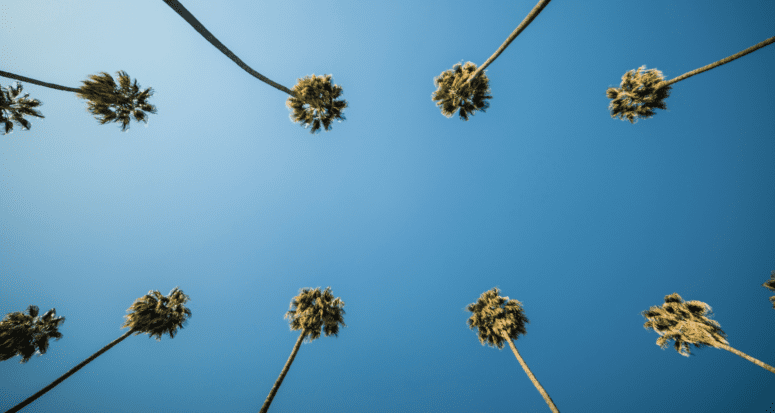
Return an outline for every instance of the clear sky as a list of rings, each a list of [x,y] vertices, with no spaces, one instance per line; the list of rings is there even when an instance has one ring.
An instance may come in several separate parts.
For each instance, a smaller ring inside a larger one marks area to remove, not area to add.
[[[254,78],[222,54],[161,0],[128,2],[3,0],[0,6],[0,70],[77,89],[92,73],[125,71],[144,89],[152,86],[157,113],[123,133],[118,123],[100,125],[76,94],[23,83],[23,92],[42,102],[43,119],[28,117],[33,127],[0,137],[0,316],[35,305],[67,318],[46,354],[20,365],[19,357],[0,363],[0,412],[24,400],[127,331],[120,328],[133,301],[155,289],[166,295],[177,286],[190,297],[191,318],[173,339],[131,335],[26,408],[23,412],[258,412],[300,335],[283,317],[300,288],[328,287],[345,302],[345,326],[334,335],[303,344],[272,404],[270,412],[547,412],[548,407],[507,346],[500,350],[480,344],[465,307],[493,287],[521,303],[530,322],[514,345],[561,412],[763,412],[775,410],[775,375],[725,350],[693,347],[690,359],[655,344],[659,334],[643,328],[642,312],[673,293],[709,304],[733,348],[775,366],[775,314],[763,284],[775,268],[775,102],[775,44],[673,85],[666,109],[635,124],[610,117],[605,89],[619,86],[624,73],[644,65],[662,71],[668,80],[731,55],[775,35],[773,1],[552,1],[487,70],[493,97],[490,108],[469,119],[446,118],[431,99],[434,78],[457,63],[487,61],[538,1],[359,1],[180,1],[224,44],[254,70],[289,89],[303,76],[331,74],[348,102],[345,121],[316,136],[290,120],[286,94]],[[0,78],[4,88],[17,82]]]

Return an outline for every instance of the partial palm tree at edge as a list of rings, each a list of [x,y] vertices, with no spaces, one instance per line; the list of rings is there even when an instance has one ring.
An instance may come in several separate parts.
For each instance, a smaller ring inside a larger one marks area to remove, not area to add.
[[[49,339],[54,338],[58,341],[63,336],[58,331],[58,327],[65,321],[65,317],[57,317],[55,308],[51,309],[38,318],[39,307],[30,304],[27,309],[28,315],[18,312],[8,313],[0,323],[0,361],[5,361],[17,355],[21,356],[20,364],[27,363],[35,353],[41,355],[47,352]]]
[[[484,345],[496,346],[502,350],[504,341],[508,343],[518,361],[553,413],[559,413],[558,409],[551,398],[533,374],[517,350],[512,341],[517,339],[520,334],[526,334],[525,323],[530,323],[523,311],[522,304],[517,300],[509,300],[509,297],[499,297],[499,289],[496,287],[488,291],[484,292],[476,302],[468,305],[466,309],[474,314],[466,321],[470,329],[477,328],[479,341]]]
[[[291,95],[285,104],[293,110],[291,121],[300,122],[304,129],[312,125],[311,134],[318,132],[322,126],[326,131],[330,130],[331,123],[335,120],[339,122],[346,119],[343,115],[343,109],[347,107],[347,100],[335,100],[342,95],[342,88],[332,82],[331,75],[317,77],[314,75],[300,79],[293,89],[289,89],[265,77],[248,66],[225,46],[214,36],[177,0],[163,0],[167,4],[209,42],[249,74],[277,89]]]
[[[468,61],[461,67],[460,63],[453,65],[453,70],[447,70],[433,80],[437,89],[432,95],[432,99],[441,110],[442,114],[448,118],[452,117],[459,108],[459,117],[467,122],[469,114],[473,116],[478,109],[485,113],[490,104],[485,100],[493,98],[490,94],[489,81],[484,71],[537,16],[551,0],[540,0],[527,16],[488,60],[478,69],[474,63]]]
[[[79,88],[72,88],[44,82],[11,73],[0,71],[0,76],[34,84],[58,90],[76,93],[76,97],[88,100],[88,109],[98,120],[102,124],[113,122],[122,123],[122,132],[126,132],[129,127],[130,115],[134,116],[135,120],[147,123],[148,119],[145,112],[156,113],[156,107],[146,102],[153,94],[153,88],[148,88],[141,92],[136,80],[131,85],[129,75],[123,71],[117,71],[120,87],[117,86],[112,76],[105,72],[100,75],[89,75],[91,80],[81,81],[84,85]],[[19,83],[16,90],[10,89],[2,93],[3,97],[0,101],[0,121],[5,123],[6,134],[10,132],[12,128],[11,120],[17,121],[24,128],[29,129],[29,123],[20,116],[25,115],[44,117],[39,113],[26,110],[41,104],[38,100],[30,101],[26,100],[26,96],[21,99],[16,99],[22,88]],[[1,111],[9,111],[11,116],[6,118]]]
[[[290,330],[302,330],[295,344],[291,354],[260,410],[260,413],[267,413],[267,412],[289,369],[295,358],[304,338],[308,337],[308,344],[320,337],[321,326],[325,325],[324,330],[326,336],[334,335],[338,337],[339,324],[345,327],[343,316],[346,312],[343,308],[344,302],[339,298],[334,298],[329,286],[321,294],[320,287],[313,290],[306,288],[302,289],[299,295],[293,298],[290,305],[291,310],[286,313],[285,318],[291,318]]]
[[[770,290],[775,292],[775,270],[774,270],[772,271],[771,272],[770,279],[763,284],[761,285],[764,287]],[[773,309],[775,309],[775,296],[772,296],[768,299],[772,302],[773,306]]]
[[[656,331],[661,336],[656,342],[662,349],[666,348],[668,341],[675,340],[674,347],[681,355],[687,357],[691,356],[690,343],[699,348],[709,346],[726,350],[743,358],[775,374],[775,368],[729,346],[724,332],[717,321],[709,319],[712,314],[712,309],[708,304],[696,300],[684,302],[680,294],[674,293],[664,297],[665,303],[661,306],[653,306],[641,313],[648,321],[644,324],[644,328]]]
[[[158,291],[150,291],[144,296],[137,299],[127,311],[133,312],[125,316],[127,319],[121,328],[127,327],[131,329],[67,372],[49,385],[10,409],[5,413],[13,413],[17,412],[34,401],[95,359],[132,334],[149,334],[149,338],[156,335],[156,340],[160,341],[161,336],[166,333],[173,339],[177,329],[182,329],[187,319],[191,314],[191,310],[183,306],[190,298],[176,287],[165,297]]]
[[[775,42],[775,36],[733,55],[675,78],[669,81],[665,81],[661,71],[654,69],[645,70],[645,64],[636,70],[628,71],[623,77],[619,88],[608,88],[605,95],[612,100],[609,106],[612,118],[626,119],[632,124],[636,123],[636,118],[649,119],[656,113],[651,109],[667,109],[664,101],[669,95],[672,84],[732,61]]]

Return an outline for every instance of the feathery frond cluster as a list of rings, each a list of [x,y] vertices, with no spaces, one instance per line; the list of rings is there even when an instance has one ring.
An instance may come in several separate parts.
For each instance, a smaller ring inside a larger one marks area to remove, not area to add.
[[[661,306],[653,306],[641,314],[649,320],[643,326],[647,329],[652,329],[662,336],[655,343],[665,349],[668,341],[675,340],[674,347],[681,355],[689,357],[691,353],[689,343],[698,348],[707,346],[716,347],[720,344],[727,345],[726,335],[720,327],[719,323],[706,317],[710,317],[713,309],[706,303],[699,301],[692,301],[684,302],[680,295],[674,293],[664,297],[665,303]]]
[[[463,66],[459,63],[453,65],[453,69],[443,72],[433,80],[438,89],[432,94],[432,98],[440,108],[443,115],[450,119],[459,108],[459,117],[467,122],[469,114],[473,116],[478,109],[485,113],[490,104],[485,100],[493,98],[490,95],[489,80],[483,71],[469,82],[469,78],[476,72],[477,66],[469,61]]]
[[[103,72],[99,75],[90,75],[91,80],[82,81],[83,85],[76,94],[80,98],[89,100],[88,109],[103,125],[109,122],[122,122],[122,132],[126,132],[129,127],[130,119],[130,114],[138,121],[147,122],[147,116],[144,111],[156,114],[156,108],[152,105],[147,103],[147,99],[153,94],[153,88],[148,88],[141,93],[136,79],[130,86],[130,79],[127,73],[123,71],[118,71],[120,87],[119,89],[110,74]],[[101,120],[98,116],[102,116]]]
[[[775,271],[774,269],[771,273],[770,279],[763,284],[762,286],[770,290],[771,291],[775,291]],[[773,296],[768,299],[773,303],[773,309],[775,309],[775,296]]]
[[[468,305],[466,309],[474,314],[466,321],[470,329],[477,328],[479,341],[484,345],[496,346],[502,350],[505,341],[503,333],[511,339],[516,340],[520,334],[526,334],[525,323],[530,323],[523,311],[522,304],[517,300],[509,300],[509,297],[499,297],[499,291],[496,287],[491,290],[484,292],[476,302]]]
[[[37,306],[30,305],[27,310],[28,315],[18,312],[8,313],[0,323],[0,361],[5,361],[17,355],[23,356],[19,363],[25,363],[29,361],[34,353],[45,354],[48,348],[48,339],[53,338],[59,340],[63,335],[58,332],[58,327],[65,321],[65,317],[56,317],[56,310],[52,308],[40,317],[38,317],[39,310]]]
[[[312,124],[311,134],[318,132],[323,127],[326,131],[330,130],[331,123],[336,120],[341,123],[345,118],[342,111],[348,106],[346,99],[336,100],[342,95],[343,91],[341,87],[332,83],[331,75],[327,75],[318,77],[314,75],[298,79],[298,83],[292,89],[294,95],[288,98],[286,105],[294,112],[289,116],[293,122],[300,122],[305,129]]]
[[[339,298],[334,299],[331,289],[329,286],[321,294],[320,287],[319,287],[315,289],[304,288],[300,290],[300,294],[292,299],[290,306],[291,310],[286,313],[285,317],[291,320],[290,326],[291,330],[302,330],[304,335],[308,338],[307,343],[320,337],[321,330],[321,326],[325,325],[325,336],[329,336],[332,334],[338,337],[339,324],[345,327],[343,316],[346,312],[343,308],[344,302]]]
[[[0,86],[0,123],[4,125],[4,134],[10,134],[13,128],[12,120],[21,126],[23,130],[29,130],[31,126],[30,122],[22,117],[25,115],[34,116],[44,118],[42,114],[33,108],[40,106],[41,102],[36,99],[28,99],[29,94],[25,94],[22,98],[18,98],[23,88],[21,83],[17,82],[15,89],[11,85],[7,88]]]
[[[671,86],[665,83],[661,72],[655,69],[646,70],[644,65],[636,71],[630,70],[622,77],[621,88],[609,88],[606,92],[608,98],[613,99],[609,106],[612,119],[618,116],[621,121],[626,117],[631,123],[635,123],[638,117],[645,119],[652,117],[656,113],[651,109],[667,109],[664,101],[670,94]],[[645,69],[642,74],[641,69]]]
[[[178,328],[182,329],[188,317],[192,315],[191,310],[183,306],[190,298],[176,287],[165,297],[158,291],[150,291],[144,296],[137,299],[127,311],[134,311],[124,317],[128,318],[121,328],[128,327],[137,335],[147,333],[150,337],[155,335],[158,342],[162,335],[168,333],[172,339]]]

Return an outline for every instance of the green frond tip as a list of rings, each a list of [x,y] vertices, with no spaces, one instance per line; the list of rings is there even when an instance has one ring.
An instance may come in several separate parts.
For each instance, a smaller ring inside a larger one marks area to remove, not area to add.
[[[334,120],[341,122],[346,119],[343,114],[343,110],[347,107],[348,103],[345,99],[337,100],[343,93],[342,87],[332,83],[331,75],[327,75],[318,77],[314,75],[298,79],[298,83],[292,89],[295,95],[288,98],[286,106],[293,110],[289,118],[294,122],[299,122],[305,129],[312,125],[311,134],[317,133],[322,128],[329,131]]]
[[[91,80],[83,81],[83,85],[75,95],[80,98],[89,100],[88,109],[98,120],[102,124],[119,121],[122,125],[122,132],[126,132],[129,127],[130,115],[134,116],[135,120],[147,123],[148,119],[144,111],[156,114],[156,107],[147,103],[147,99],[153,94],[153,88],[148,88],[141,92],[136,80],[131,85],[129,75],[123,71],[118,71],[120,87],[117,86],[113,78],[107,73],[103,72],[99,75],[90,75]]]
[[[0,124],[1,130],[5,131],[1,134],[10,134],[13,129],[13,122],[21,126],[23,130],[29,130],[31,126],[30,122],[24,118],[24,115],[45,118],[42,114],[33,108],[40,106],[41,102],[36,99],[29,99],[29,94],[26,94],[20,98],[19,97],[23,88],[21,83],[17,82],[15,88],[11,86],[7,88],[0,87]]]
[[[432,99],[440,108],[443,115],[449,118],[453,116],[458,109],[460,118],[467,122],[469,115],[474,115],[477,110],[485,112],[490,103],[485,100],[493,98],[490,95],[489,80],[483,71],[475,78],[468,82],[469,78],[476,72],[477,66],[471,62],[466,62],[462,67],[460,63],[454,64],[453,69],[443,72],[433,80],[438,89],[432,94]]]
[[[633,70],[629,71],[623,76],[620,88],[609,88],[606,92],[607,97],[613,101],[608,105],[612,118],[627,119],[633,125],[640,118],[647,119],[656,114],[652,109],[667,109],[664,101],[670,94],[671,86],[664,84],[664,78],[661,72],[655,69],[645,70],[642,74],[640,70],[645,69],[645,65],[638,68],[637,72]]]

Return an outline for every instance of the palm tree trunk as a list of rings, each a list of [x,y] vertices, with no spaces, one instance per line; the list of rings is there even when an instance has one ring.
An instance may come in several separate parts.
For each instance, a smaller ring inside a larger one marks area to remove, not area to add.
[[[263,405],[259,413],[267,413],[272,401],[280,387],[285,377],[288,372],[291,365],[294,360],[296,355],[305,336],[304,331],[302,331],[294,347],[292,352],[283,369],[280,375],[276,381]]]
[[[5,413],[13,413],[17,412],[59,384],[63,381],[86,365],[111,348],[129,336],[133,331],[131,329],[124,334],[73,368],[46,387],[36,393],[7,411]]]
[[[270,80],[252,69],[243,62],[227,48],[216,38],[177,0],[163,0],[167,4],[208,41],[219,50],[233,61],[244,70],[253,76],[266,83],[292,96],[296,96],[291,90]]]
[[[521,23],[511,34],[495,53],[481,66],[475,71],[468,81],[469,83],[473,79],[496,59],[523,30],[527,27],[548,4],[552,0],[540,0],[538,3]]]
[[[660,87],[672,84],[721,65],[725,64],[741,57],[761,48],[774,42],[775,42],[775,37],[771,37],[755,45],[736,54],[716,62],[690,72],[668,81],[662,83]]]
[[[18,80],[46,87],[63,91],[75,92],[76,93],[80,92],[80,89],[72,88],[44,82],[22,76],[2,71],[0,71],[0,76]]]
[[[548,394],[540,384],[537,380],[524,361],[517,350],[510,338],[505,333],[501,333],[505,339],[508,343],[520,364],[528,376],[531,381],[538,390],[546,402],[549,406],[553,413],[559,413],[558,409]]]
[[[775,367],[771,366],[748,355],[727,345],[719,343],[717,347],[731,352],[769,371],[775,375]]]

